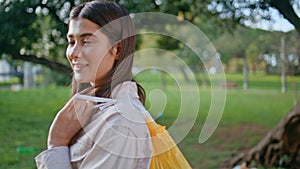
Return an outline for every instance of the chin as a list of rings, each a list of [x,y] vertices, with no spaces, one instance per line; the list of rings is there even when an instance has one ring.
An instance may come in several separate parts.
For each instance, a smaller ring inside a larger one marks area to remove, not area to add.
[[[86,78],[79,75],[75,75],[74,78],[78,83],[89,83],[90,81]]]

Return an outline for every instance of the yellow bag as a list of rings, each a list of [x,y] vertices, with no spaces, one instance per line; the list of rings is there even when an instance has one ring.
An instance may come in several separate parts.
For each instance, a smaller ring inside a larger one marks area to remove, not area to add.
[[[162,126],[146,118],[147,125],[149,129],[151,137],[152,143],[153,153],[151,162],[150,167],[150,169],[191,169],[191,167],[180,150],[172,138],[167,131],[165,126]]]

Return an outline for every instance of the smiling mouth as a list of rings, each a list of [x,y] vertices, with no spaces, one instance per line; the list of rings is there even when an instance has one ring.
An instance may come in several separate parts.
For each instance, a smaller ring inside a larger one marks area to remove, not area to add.
[[[74,64],[73,67],[74,70],[77,71],[81,71],[85,69],[88,65],[89,64]]]

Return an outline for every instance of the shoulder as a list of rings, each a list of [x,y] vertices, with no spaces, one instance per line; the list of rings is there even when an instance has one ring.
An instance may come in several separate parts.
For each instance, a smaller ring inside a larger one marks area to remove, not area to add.
[[[115,104],[108,106],[104,107],[100,107],[98,111],[92,117],[90,121],[87,126],[84,127],[85,132],[93,133],[96,132],[102,132],[107,129],[112,128],[113,128],[124,131],[127,130],[128,132],[132,132],[136,137],[148,137],[149,131],[148,132],[148,127],[146,123],[146,116],[144,111],[138,108],[137,108],[136,104],[134,100],[129,101],[125,100],[119,100],[121,101],[117,101]],[[96,133],[92,135],[98,135]],[[143,106],[142,103],[141,106]]]
[[[106,151],[123,156],[134,158],[148,157],[152,154],[151,145],[151,138],[145,118],[142,112],[135,108],[124,108],[122,107],[128,104],[124,103],[119,103],[105,112],[104,111],[105,118],[101,120],[105,121],[103,127],[99,128],[98,133],[95,138],[96,147],[100,148]]]
[[[139,109],[135,106],[135,102],[136,101],[133,100],[129,101],[120,101],[113,106],[109,111],[110,111],[109,116],[106,117],[106,121],[108,125],[113,126],[120,129],[123,128],[127,128],[127,129],[132,131],[137,137],[147,137],[148,133],[148,128],[146,123],[146,119],[145,112]]]

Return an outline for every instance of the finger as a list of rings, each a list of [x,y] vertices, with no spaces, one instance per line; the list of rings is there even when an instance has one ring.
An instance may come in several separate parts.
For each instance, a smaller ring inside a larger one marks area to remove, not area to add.
[[[87,122],[94,113],[95,112],[94,105],[93,103],[88,101],[80,100],[75,99],[74,102],[75,103],[74,105],[75,111],[77,118],[81,125],[81,126],[85,126]]]
[[[84,100],[80,98],[75,97],[77,98],[74,98],[74,105],[78,106],[77,105],[83,106],[85,109],[92,110],[93,109],[95,105],[94,101],[86,100]]]

